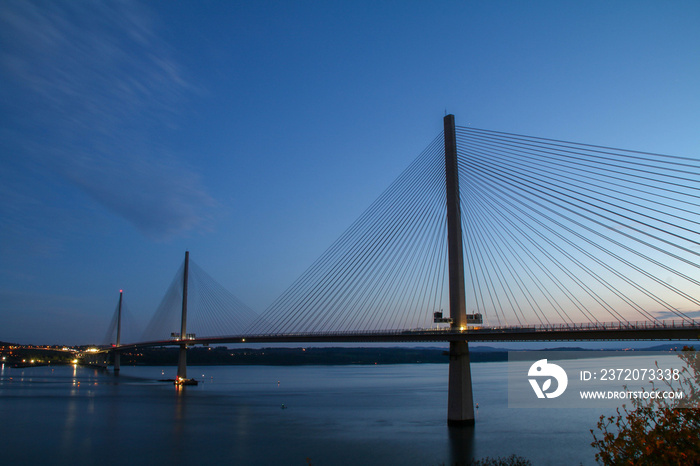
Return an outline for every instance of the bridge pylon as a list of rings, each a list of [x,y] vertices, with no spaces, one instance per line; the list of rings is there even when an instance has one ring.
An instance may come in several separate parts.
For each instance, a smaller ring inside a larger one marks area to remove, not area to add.
[[[122,310],[123,294],[123,290],[120,290],[117,319],[117,332],[115,349],[113,353],[113,370],[116,375],[120,372],[120,350],[119,352],[121,333],[121,320]]]
[[[180,340],[186,341],[187,335],[186,330],[187,312],[188,290],[189,260],[189,251],[185,251],[185,257],[183,279],[183,291],[182,306]],[[180,344],[177,375],[176,383],[181,383],[187,380],[187,365],[186,358],[187,344],[185,343]]]
[[[446,190],[448,246],[450,318],[452,319],[451,328],[455,330],[465,330],[467,325],[462,236],[458,166],[454,114],[444,116],[444,123]],[[469,425],[475,423],[470,366],[469,350],[467,341],[450,341],[449,362],[448,397],[448,425]]]

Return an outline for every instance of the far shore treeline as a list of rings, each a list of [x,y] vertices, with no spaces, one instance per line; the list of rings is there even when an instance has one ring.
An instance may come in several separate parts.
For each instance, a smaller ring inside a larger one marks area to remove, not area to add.
[[[448,357],[443,349],[431,348],[357,348],[345,347],[269,348],[254,349],[248,348],[230,348],[222,346],[218,347],[194,347],[187,350],[188,365],[338,365],[361,364],[403,364],[426,363],[448,363]],[[179,348],[147,348],[135,353],[122,353],[122,365],[168,365],[177,360]],[[507,360],[507,353],[501,353],[498,359],[487,359],[490,361]],[[479,353],[485,356],[496,356],[491,353]]]
[[[280,347],[254,348],[197,346],[188,348],[188,365],[340,365],[448,363],[448,354],[444,348],[424,347],[301,347],[294,348]],[[78,347],[70,348],[27,346],[0,342],[0,359],[7,365],[18,367],[37,365],[74,363],[78,353],[84,350],[88,347]],[[179,348],[175,347],[156,347],[122,351],[121,365],[172,365],[177,361]],[[483,346],[476,346],[469,351],[471,363],[508,361],[508,349]],[[549,351],[566,352],[552,359],[565,359],[583,357],[609,357],[616,353],[590,349],[561,347],[545,349]],[[634,351],[673,351],[676,347],[667,344],[640,349]],[[579,357],[570,352],[579,352]]]

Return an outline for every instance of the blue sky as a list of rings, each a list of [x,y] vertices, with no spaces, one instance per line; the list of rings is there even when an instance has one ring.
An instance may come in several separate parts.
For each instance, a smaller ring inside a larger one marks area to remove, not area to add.
[[[86,343],[102,339],[122,287],[130,310],[143,323],[152,315],[187,250],[202,268],[255,310],[263,310],[337,238],[441,130],[444,112],[454,113],[459,125],[662,153],[697,157],[700,152],[700,8],[699,2],[616,1],[314,2],[40,2],[5,0],[0,9],[0,340],[43,343]]]

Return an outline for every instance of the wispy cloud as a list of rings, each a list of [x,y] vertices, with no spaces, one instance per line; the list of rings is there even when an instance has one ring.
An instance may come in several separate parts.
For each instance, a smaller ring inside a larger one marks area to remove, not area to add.
[[[679,316],[672,312],[668,311],[659,311],[654,313],[655,318],[663,320],[667,319],[671,319],[680,320]],[[688,318],[695,319],[700,318],[700,309],[695,311],[686,311],[682,313]]]
[[[145,4],[132,2],[35,2],[23,0],[10,0],[0,3],[0,68],[4,76],[6,105],[15,118],[3,135],[4,144],[15,146],[14,155],[24,158],[16,172],[25,171],[29,165],[40,172],[40,177],[60,177],[82,190],[101,205],[127,220],[149,237],[160,239],[181,233],[202,224],[214,203],[192,167],[169,141],[178,128],[181,109],[194,92],[168,44],[159,35],[159,26]],[[11,156],[1,156],[5,165]]]
[[[117,163],[107,156],[102,158],[95,158],[84,164],[70,164],[66,175],[98,202],[131,222],[145,234],[155,239],[166,237],[209,223],[208,212],[214,202],[202,188],[197,175],[172,159],[169,163],[165,157],[140,158],[124,157]]]

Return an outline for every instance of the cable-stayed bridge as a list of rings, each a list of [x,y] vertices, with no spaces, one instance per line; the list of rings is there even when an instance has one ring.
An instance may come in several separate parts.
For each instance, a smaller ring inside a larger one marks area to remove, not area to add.
[[[179,378],[186,379],[186,346],[196,344],[256,342],[291,342],[450,341],[449,422],[473,422],[468,341],[626,340],[699,339],[700,330],[700,200],[700,160],[689,158],[618,149],[455,126],[453,115],[447,115],[444,130],[320,258],[259,316],[186,258],[144,334],[122,342],[120,327],[122,296],[107,341],[116,345],[115,366],[118,370],[118,351],[141,346],[180,345]]]

